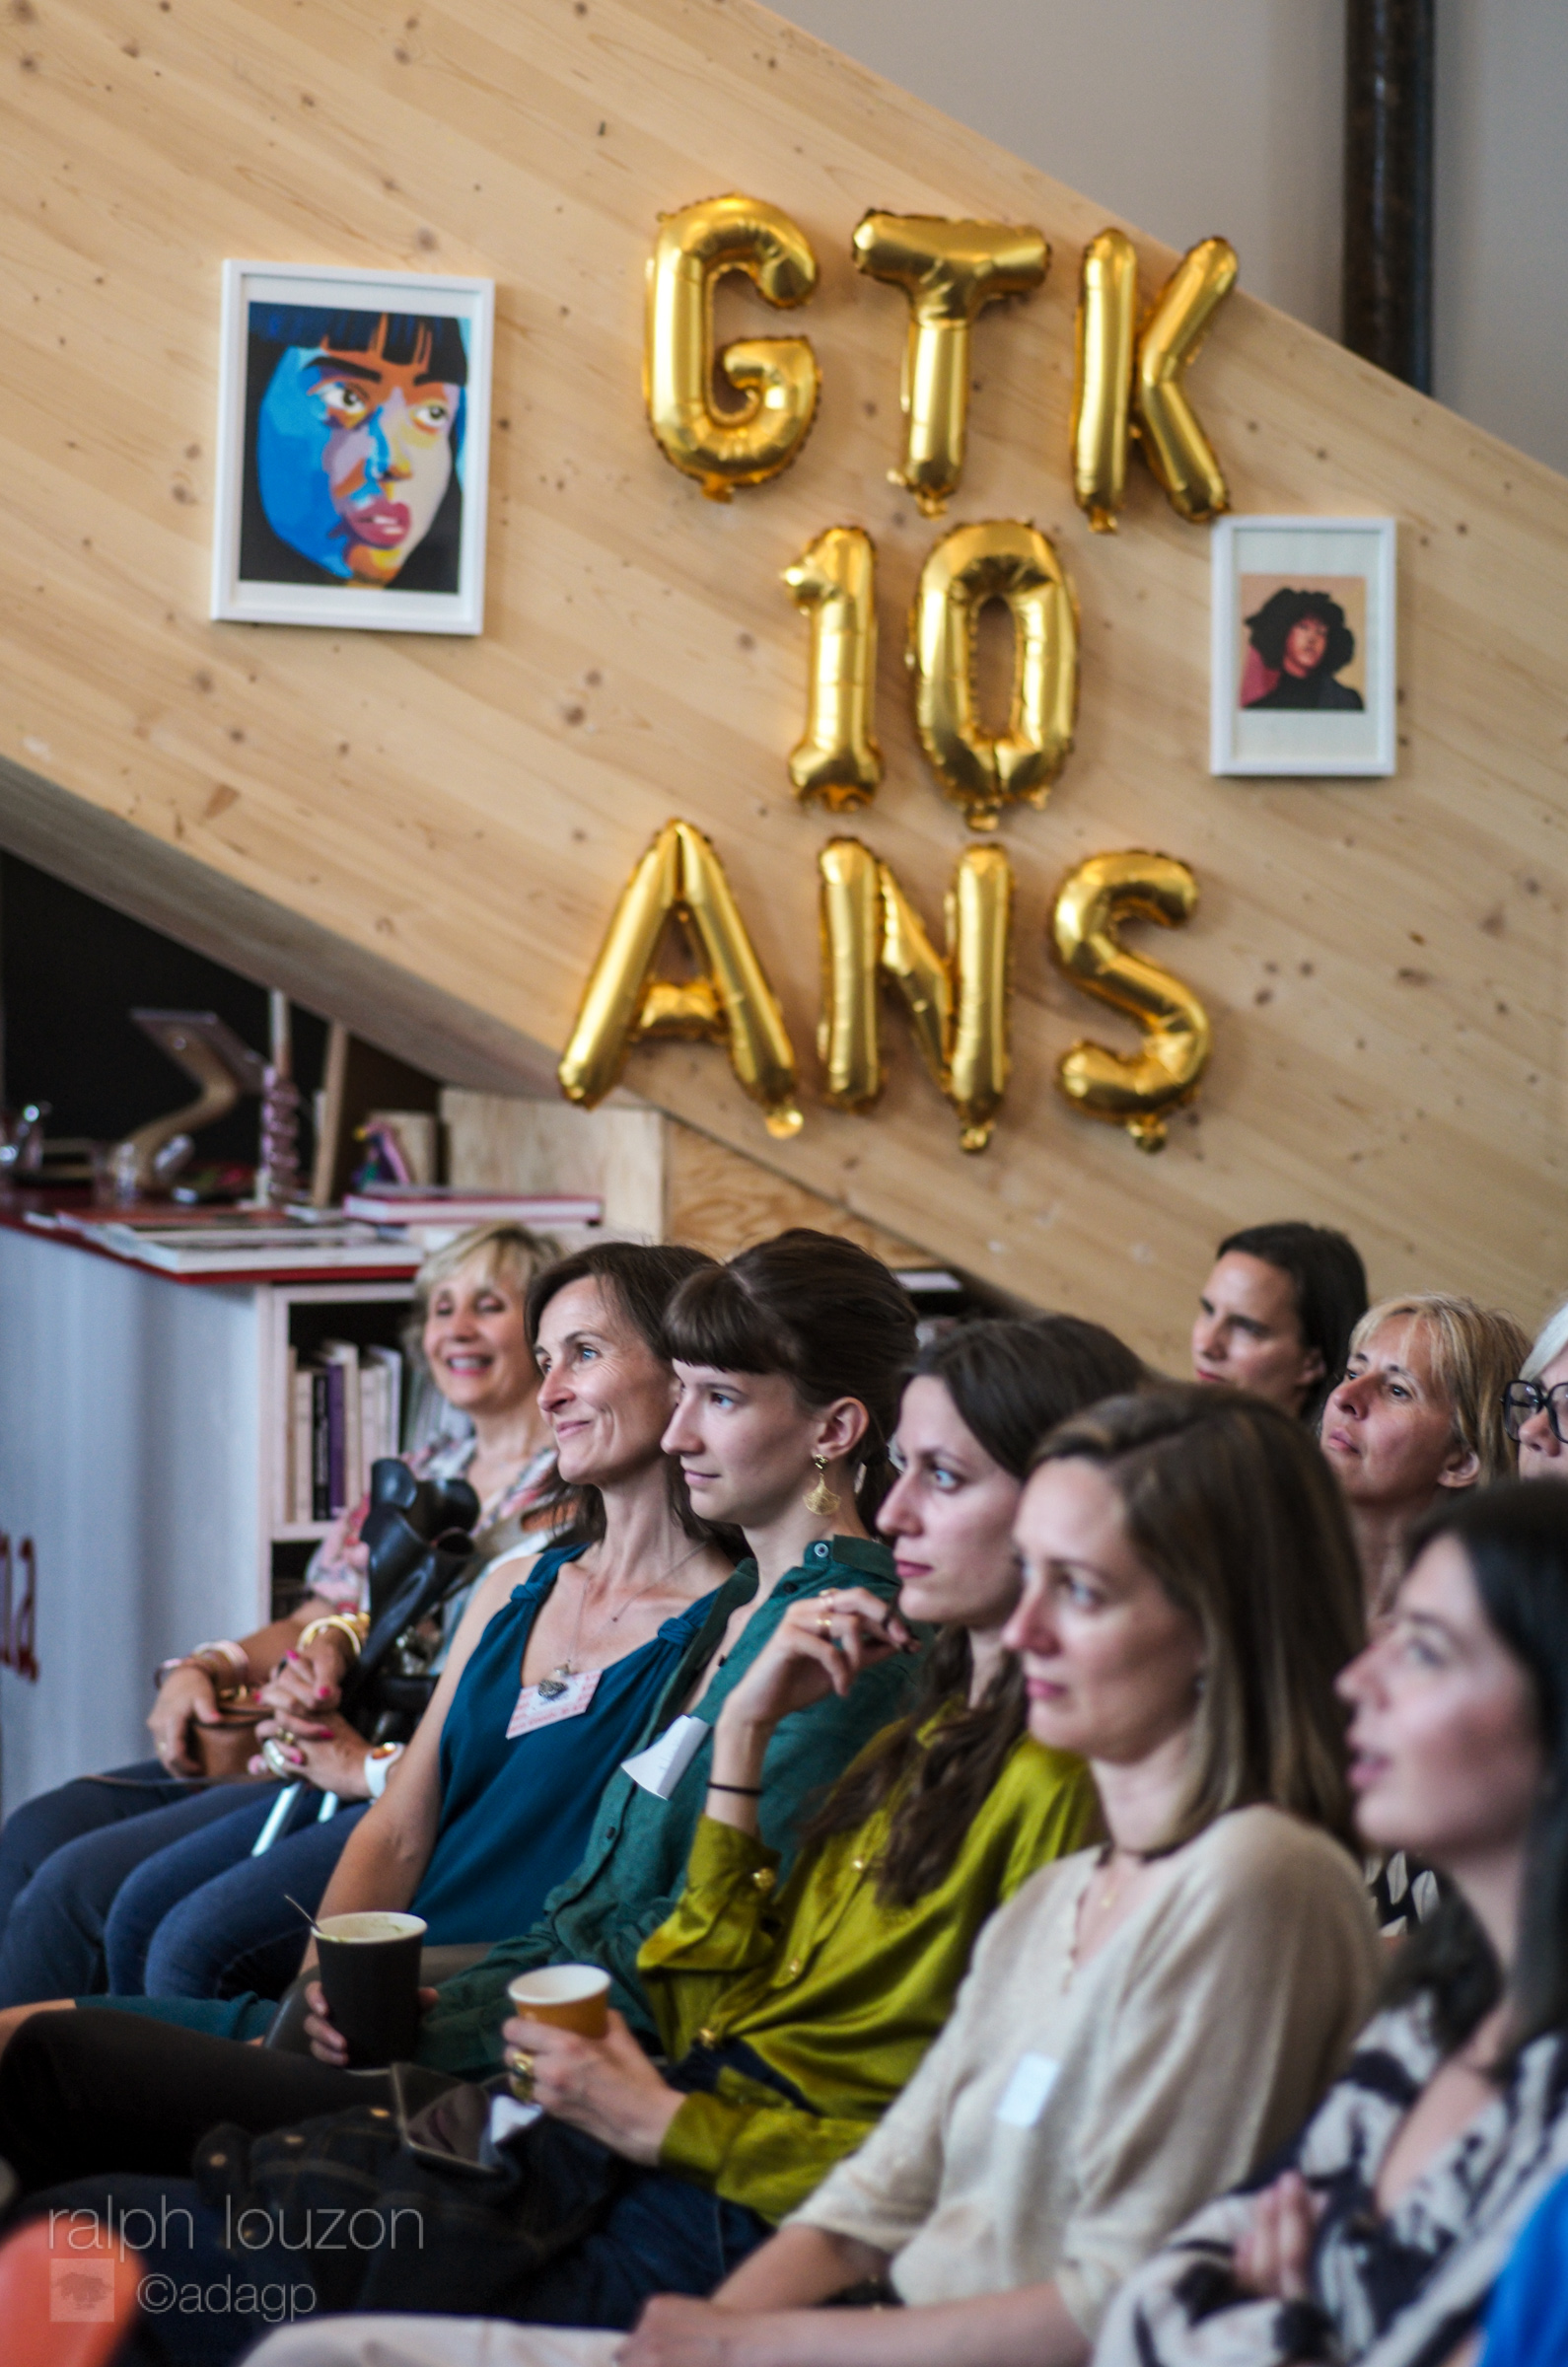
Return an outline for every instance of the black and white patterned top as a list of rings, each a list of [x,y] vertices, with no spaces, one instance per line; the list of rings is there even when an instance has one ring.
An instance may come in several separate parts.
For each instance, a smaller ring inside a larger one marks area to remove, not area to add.
[[[1095,2354],[1095,2367],[1282,2367],[1312,2360],[1353,2367],[1441,2367],[1477,2322],[1515,2240],[1552,2181],[1568,2167],[1568,2036],[1553,2034],[1529,2046],[1496,2097],[1432,2159],[1384,2216],[1375,2197],[1379,2170],[1395,2132],[1443,2059],[1424,1999],[1380,2014],[1363,2033],[1350,2063],[1293,2146],[1269,2164],[1260,2186],[1294,2165],[1322,2208],[1312,2260],[1313,2299],[1288,2303],[1245,2294],[1233,2280],[1234,2248],[1251,2219],[1248,2190],[1240,2189],[1200,2211],[1125,2283],[1110,2310]]]

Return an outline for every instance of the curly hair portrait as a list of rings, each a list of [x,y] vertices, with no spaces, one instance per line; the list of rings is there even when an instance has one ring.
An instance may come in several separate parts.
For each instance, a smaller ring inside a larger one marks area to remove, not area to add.
[[[1355,653],[1356,641],[1341,605],[1324,592],[1280,588],[1260,608],[1245,619],[1250,641],[1266,668],[1276,674],[1283,668],[1286,640],[1293,626],[1311,616],[1322,622],[1328,639],[1319,672],[1332,676],[1349,664]]]

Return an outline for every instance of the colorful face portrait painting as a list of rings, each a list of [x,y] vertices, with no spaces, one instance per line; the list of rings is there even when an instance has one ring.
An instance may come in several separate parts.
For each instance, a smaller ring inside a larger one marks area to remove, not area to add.
[[[1218,773],[1319,776],[1391,774],[1395,767],[1394,593],[1395,528],[1393,520],[1231,517],[1213,529],[1213,598],[1211,659],[1211,769]]]
[[[216,618],[389,630],[475,633],[481,631],[493,292],[490,282],[440,277],[231,263],[225,264],[218,502],[211,612]]]

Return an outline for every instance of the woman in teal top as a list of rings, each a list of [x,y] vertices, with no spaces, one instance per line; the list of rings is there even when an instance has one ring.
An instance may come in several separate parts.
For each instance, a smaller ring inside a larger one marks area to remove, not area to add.
[[[603,1782],[636,1743],[715,1600],[711,1593],[661,1623],[654,1634],[600,1670],[587,1703],[568,1718],[535,1722],[519,1716],[520,1673],[533,1627],[564,1569],[581,1558],[587,1545],[576,1543],[546,1550],[490,1620],[467,1662],[442,1732],[440,1750],[441,1812],[429,1867],[410,1903],[427,1922],[427,1944],[464,1943],[495,1936],[525,1915],[536,1915],[547,1894],[572,1871],[586,1847]],[[549,1707],[534,1686],[535,1714]]]

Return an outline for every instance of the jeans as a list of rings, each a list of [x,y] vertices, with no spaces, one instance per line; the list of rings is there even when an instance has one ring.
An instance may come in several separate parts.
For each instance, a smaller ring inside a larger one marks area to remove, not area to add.
[[[171,1779],[156,1761],[107,1775],[83,1778],[24,1805],[7,1823],[0,1845],[11,1875],[23,1874],[0,1938],[0,2008],[52,1998],[100,1993],[106,1985],[103,1932],[122,1880],[157,1849],[275,1796],[278,1786],[223,1783],[200,1787]]]
[[[171,1844],[145,1860],[124,1880],[107,1918],[104,1938],[110,1994],[225,1998],[249,1991],[279,1997],[297,1972],[307,1934],[306,1922],[290,1899],[314,1915],[349,1834],[370,1804],[346,1805],[325,1823],[320,1822],[321,1793],[304,1792],[292,1818],[306,1820],[256,1859],[249,1853],[277,1798],[277,1787],[256,1785],[257,1804]]]

